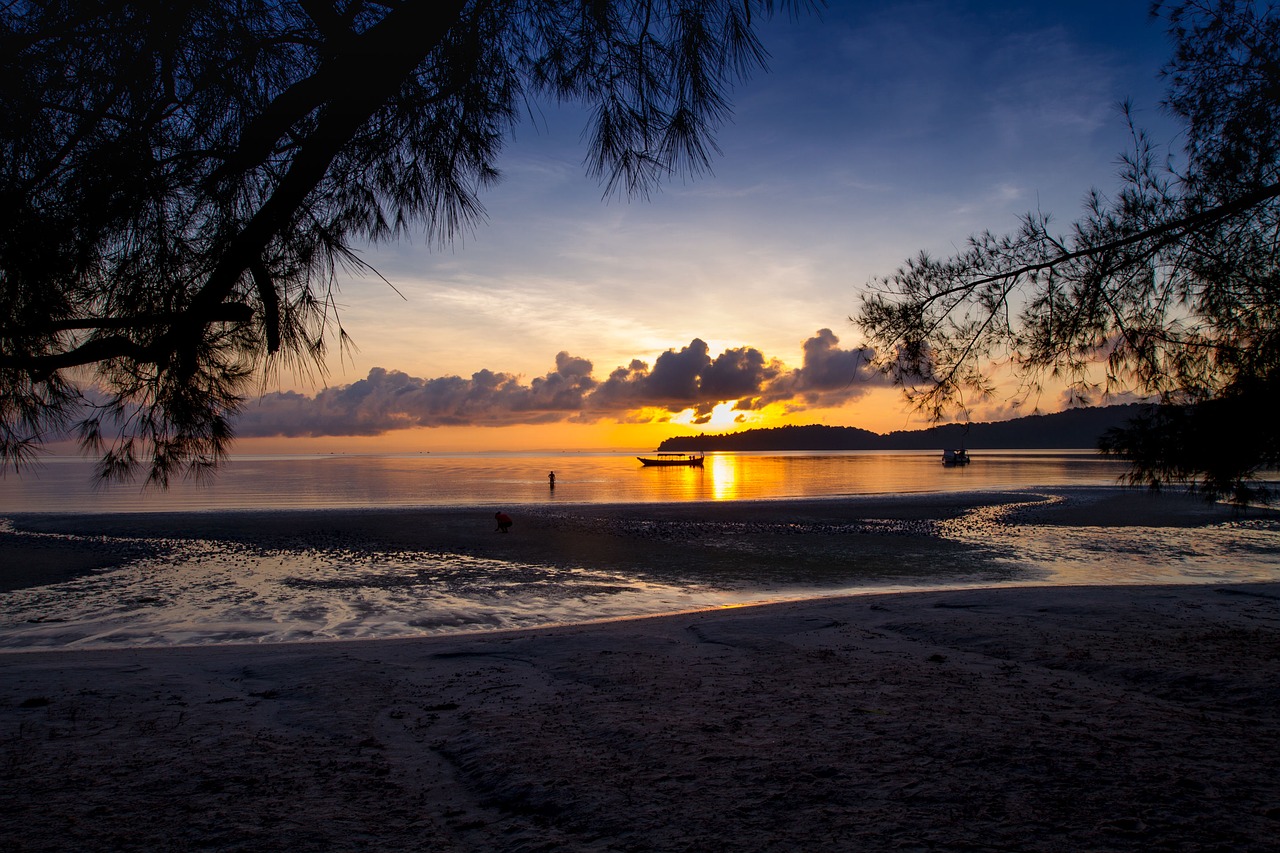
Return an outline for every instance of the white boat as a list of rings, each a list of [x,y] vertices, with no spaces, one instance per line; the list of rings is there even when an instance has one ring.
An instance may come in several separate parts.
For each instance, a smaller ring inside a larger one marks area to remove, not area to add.
[[[673,466],[702,467],[704,462],[704,454],[660,452],[647,457],[636,457],[646,466]]]

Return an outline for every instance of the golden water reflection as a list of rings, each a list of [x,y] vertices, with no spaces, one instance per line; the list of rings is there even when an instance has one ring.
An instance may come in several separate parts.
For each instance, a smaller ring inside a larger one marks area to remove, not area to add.
[[[216,478],[198,482],[178,481],[166,492],[141,490],[136,483],[93,488],[92,460],[53,460],[15,477],[0,478],[0,512],[165,511],[224,509],[423,506],[536,505],[551,503],[631,503],[752,500],[879,494],[992,490],[1060,485],[1111,485],[1124,472],[1124,463],[1087,452],[974,451],[968,467],[944,468],[936,452],[851,452],[709,453],[702,467],[645,467],[630,453],[425,454],[415,455],[300,457],[234,457]],[[548,472],[556,472],[555,489],[548,489]]]
[[[738,499],[738,492],[740,461],[740,457],[732,456],[713,456],[704,463],[710,470],[712,485],[712,496],[714,500],[720,501]]]
[[[1120,461],[1101,458],[1095,453],[1057,452],[995,451],[973,454],[974,463],[966,467],[943,467],[936,452],[860,453],[713,453],[706,456],[703,468],[649,468],[638,471],[640,492],[630,499],[669,501],[715,500],[719,501],[876,494],[993,490],[1053,485],[1100,485],[1116,483],[1125,466]]]

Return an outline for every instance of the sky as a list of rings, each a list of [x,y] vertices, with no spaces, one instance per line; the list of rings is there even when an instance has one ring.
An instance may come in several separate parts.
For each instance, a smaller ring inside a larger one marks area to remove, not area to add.
[[[645,449],[672,435],[810,423],[856,426],[880,432],[929,426],[881,377],[867,372],[854,316],[860,292],[922,250],[948,257],[977,231],[1008,232],[1029,209],[1051,212],[1065,231],[1090,187],[1110,191],[1130,136],[1117,105],[1128,99],[1157,141],[1177,146],[1177,126],[1158,107],[1164,87],[1157,74],[1171,52],[1162,22],[1150,19],[1146,0],[1094,2],[831,2],[823,12],[795,19],[781,13],[760,30],[769,65],[732,89],[732,121],[719,129],[711,173],[690,179],[675,175],[648,199],[605,198],[603,186],[586,175],[583,111],[541,102],[517,129],[499,162],[502,182],[481,194],[486,219],[444,248],[419,234],[362,250],[381,277],[350,275],[340,282],[341,321],[356,347],[331,356],[324,376],[278,373],[239,417],[237,452],[320,452]],[[993,420],[1065,406],[1051,388],[1016,410],[1005,395],[973,406],[972,420]]]

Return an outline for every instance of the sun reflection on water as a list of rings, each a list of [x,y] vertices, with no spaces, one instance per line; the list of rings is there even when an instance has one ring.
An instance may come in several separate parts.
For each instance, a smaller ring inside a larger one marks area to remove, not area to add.
[[[524,505],[557,502],[587,503],[751,500],[860,494],[982,490],[1054,485],[1111,485],[1123,473],[1124,463],[1087,453],[973,451],[973,465],[944,470],[935,452],[850,452],[708,453],[703,467],[645,467],[630,453],[496,454],[438,454],[347,457],[237,457],[216,478],[201,482],[176,481],[167,492],[146,491],[131,483],[93,490],[92,460],[56,459],[23,477],[0,478],[0,512],[113,512],[350,507]],[[556,488],[548,491],[548,471],[556,473]]]
[[[704,464],[709,468],[712,480],[712,499],[719,501],[732,500],[740,497],[739,490],[739,458],[735,456],[710,456]]]

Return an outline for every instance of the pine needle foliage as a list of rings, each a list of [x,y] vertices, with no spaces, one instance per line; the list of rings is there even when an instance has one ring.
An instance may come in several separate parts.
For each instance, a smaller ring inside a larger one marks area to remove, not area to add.
[[[342,271],[362,268],[358,247],[420,231],[438,245],[483,221],[482,192],[500,178],[498,159],[518,119],[540,99],[584,105],[591,113],[584,168],[610,192],[643,196],[668,176],[702,173],[716,152],[715,133],[728,115],[730,88],[765,62],[758,24],[776,11],[773,0],[60,0],[18,1],[0,5],[0,377],[0,470],[26,463],[46,442],[72,433],[101,457],[100,476],[118,480],[145,468],[151,484],[215,469],[231,446],[233,416],[264,372],[283,367],[322,370],[330,344],[345,341],[334,294]]]
[[[1106,438],[1103,450],[1131,460],[1130,480],[1151,485],[1184,482],[1213,495],[1250,496],[1253,474],[1280,465],[1274,422],[1268,422],[1280,389],[1280,17],[1269,3],[1193,0],[1151,7],[1168,29],[1175,50],[1163,73],[1169,87],[1164,106],[1186,126],[1181,152],[1160,151],[1126,111],[1133,145],[1122,161],[1119,188],[1111,195],[1091,191],[1081,217],[1060,232],[1046,214],[1029,213],[1012,234],[981,233],[953,258],[939,259],[922,253],[890,276],[872,282],[855,318],[878,353],[878,366],[903,387],[909,400],[935,419],[966,412],[967,404],[995,393],[997,372],[1010,369],[1019,380],[1015,400],[1038,394],[1049,380],[1063,383],[1078,400],[1130,390],[1158,399],[1163,408]]]

